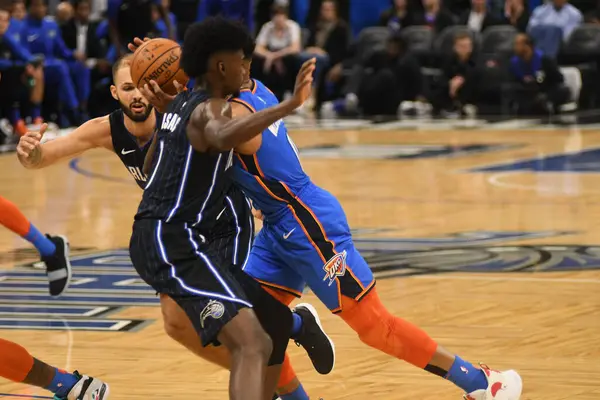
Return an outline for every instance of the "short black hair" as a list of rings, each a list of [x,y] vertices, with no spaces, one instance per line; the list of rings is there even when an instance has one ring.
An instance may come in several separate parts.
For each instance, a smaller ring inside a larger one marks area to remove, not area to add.
[[[209,59],[213,54],[223,51],[232,51],[245,50],[250,36],[246,28],[239,22],[225,19],[221,17],[210,17],[198,23],[195,23],[188,28],[185,34],[181,60],[181,66],[186,74],[190,77],[195,78],[202,76],[207,72]]]
[[[252,58],[255,50],[256,44],[255,40],[252,36],[248,35],[248,38],[245,45],[243,49],[244,54],[244,58],[247,60]]]
[[[27,9],[31,7],[33,2],[36,0],[25,0],[25,5]],[[47,6],[48,5],[48,1],[46,0],[41,0],[42,3]]]
[[[113,82],[114,84],[115,78],[119,70],[124,67],[129,67],[131,66],[131,62],[133,59],[133,54],[127,54],[116,60],[112,67],[112,72]]]

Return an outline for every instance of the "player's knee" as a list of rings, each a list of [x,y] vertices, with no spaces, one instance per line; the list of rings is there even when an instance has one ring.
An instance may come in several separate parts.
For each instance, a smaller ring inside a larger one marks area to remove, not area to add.
[[[266,363],[272,353],[273,347],[273,343],[270,337],[262,328],[259,323],[254,327],[250,327],[241,335],[235,340],[231,341],[230,348],[233,357],[252,358],[260,358]]]
[[[163,322],[164,329],[167,335],[176,341],[180,343],[183,337],[184,337],[184,333],[188,327],[189,324],[185,324],[182,320],[169,315],[164,315]]]

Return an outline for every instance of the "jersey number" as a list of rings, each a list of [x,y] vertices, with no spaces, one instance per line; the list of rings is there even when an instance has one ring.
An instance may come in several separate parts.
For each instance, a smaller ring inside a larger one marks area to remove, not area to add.
[[[145,182],[147,179],[146,175],[137,167],[128,166],[128,169],[130,173],[134,178],[136,180]]]

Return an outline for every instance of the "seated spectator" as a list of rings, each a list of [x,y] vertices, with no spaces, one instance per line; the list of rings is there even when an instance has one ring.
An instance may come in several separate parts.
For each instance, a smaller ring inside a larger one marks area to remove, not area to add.
[[[239,21],[244,23],[250,32],[254,32],[254,4],[253,0],[201,0],[199,3],[196,21],[201,21],[210,16],[215,16],[220,15],[225,18]],[[284,5],[288,6],[287,0]]]
[[[106,50],[102,42],[98,36],[98,30],[99,22],[90,21],[91,9],[91,5],[90,0],[75,0],[74,18],[72,18],[61,27],[62,37],[65,44],[70,50],[83,54],[85,64],[91,71],[91,82],[93,83],[100,79],[111,75],[111,63],[105,59],[106,55]],[[84,103],[87,99],[87,95],[85,98],[80,98]]]
[[[14,0],[12,4],[11,11],[10,10],[11,16],[12,18],[16,20],[23,21],[27,15],[25,1],[23,0]]]
[[[0,10],[0,69],[4,77],[0,83],[0,106],[6,112],[15,132],[20,135],[26,134],[27,129],[21,114],[22,106],[29,105],[30,116],[35,124],[41,124],[41,104],[43,93],[43,72],[39,60],[35,60],[26,48],[19,40],[15,40],[13,36],[8,34],[10,21],[10,16],[8,10]]]
[[[171,26],[171,21],[163,5],[161,0],[108,0],[107,9],[107,14],[109,22],[109,34],[113,45],[116,59],[127,53],[127,44],[133,41],[134,37],[157,37],[158,34],[153,17],[154,6],[157,9],[161,19],[163,19],[166,27],[166,31],[171,33],[170,38],[174,39],[173,35],[175,31]]]
[[[63,1],[58,4],[56,11],[56,21],[60,27],[61,26],[68,22],[73,18],[74,14],[74,9],[72,4],[68,1]]]
[[[440,33],[446,28],[450,26],[455,25],[456,21],[454,15],[448,11],[440,7],[440,0],[423,0],[424,12],[423,25],[426,25],[433,29],[436,33]]]
[[[528,9],[528,7],[524,4],[524,0],[506,0],[505,5],[504,12],[504,16],[508,24],[509,24],[516,28],[520,32],[524,32],[526,31],[530,16]]]
[[[293,86],[294,76],[298,66],[297,56],[301,49],[301,32],[300,27],[296,22],[289,19],[287,8],[279,5],[274,5],[272,13],[272,20],[264,25],[257,36],[256,43],[255,56],[252,65],[252,74],[265,83],[279,99],[283,99],[283,94]]]
[[[327,90],[340,81],[342,74],[342,68],[341,63],[346,57],[348,52],[350,36],[350,29],[346,22],[338,18],[337,9],[337,3],[333,0],[327,0],[322,3],[320,17],[316,24],[310,28],[310,33],[306,48],[300,56],[302,62],[314,57],[316,58],[316,67],[314,75],[315,82],[318,87],[317,98],[318,107],[325,98]]]
[[[155,27],[157,32],[160,37],[171,38],[177,42],[177,19],[175,15],[170,10],[170,0],[161,0],[161,3],[171,22],[171,26],[172,32],[169,32],[166,24],[164,20],[160,16],[160,12],[156,4],[153,10],[153,19],[155,22]]]
[[[535,8],[528,25],[528,31],[532,38],[537,44],[539,49],[546,55],[554,56],[558,53],[562,41],[567,39],[573,30],[582,23],[583,17],[581,13],[578,9],[567,3],[568,0],[553,0]]]
[[[516,102],[520,114],[546,114],[550,112],[556,112],[559,106],[568,103],[570,96],[570,91],[564,84],[564,78],[553,58],[544,55],[541,51],[534,48],[532,38],[525,34],[519,34],[515,39],[515,55],[511,58],[510,74],[516,85],[513,97]]]
[[[432,104],[436,110],[458,111],[468,116],[474,116],[476,109],[474,105],[476,103],[477,83],[476,59],[473,50],[473,44],[471,36],[465,32],[460,32],[454,37],[453,53],[443,64],[442,70],[443,72],[442,81],[432,97]]]
[[[406,44],[400,35],[396,34],[389,38],[385,50],[375,52],[364,64],[364,73],[357,93],[359,104],[365,115],[396,115],[400,104],[406,101],[414,102],[423,98],[423,79],[418,61],[411,54],[406,51]]]
[[[390,9],[383,12],[380,18],[380,25],[385,26],[396,32],[405,27],[412,25],[424,25],[424,21],[421,14],[418,14],[409,10],[408,0],[394,0],[393,5]]]
[[[459,19],[459,24],[462,25],[468,26],[470,30],[477,32],[481,32],[490,26],[501,24],[501,21],[492,14],[487,11],[486,0],[471,0],[471,5],[470,10],[467,10],[462,13]]]
[[[44,73],[46,86],[55,88],[57,91],[47,91],[47,93],[58,93],[59,100],[63,107],[71,124],[76,125],[81,123],[80,101],[86,101],[89,94],[90,76],[89,71],[83,62],[85,58],[84,54],[67,48],[61,36],[59,27],[51,17],[46,17],[47,7],[45,0],[28,0],[28,15],[24,22],[23,36],[27,41],[28,49],[30,53],[44,58]],[[66,125],[64,120],[61,125]]]

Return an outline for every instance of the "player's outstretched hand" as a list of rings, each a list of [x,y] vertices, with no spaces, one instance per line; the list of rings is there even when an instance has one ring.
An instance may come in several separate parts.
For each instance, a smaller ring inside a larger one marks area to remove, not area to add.
[[[316,58],[312,58],[304,62],[300,70],[297,75],[292,100],[296,108],[301,106],[310,96],[312,91],[313,75],[315,68],[316,62]]]
[[[128,49],[132,52],[134,52],[145,42],[151,40],[150,38],[146,37],[143,40],[137,37],[135,37],[132,42],[127,45]]]
[[[41,153],[39,147],[40,149],[41,140],[48,126],[47,124],[43,124],[38,132],[29,131],[21,137],[17,146],[17,153],[18,157],[23,164],[23,165],[27,166],[35,162]]]
[[[159,112],[164,113],[169,103],[177,96],[171,95],[163,91],[157,83],[152,79],[149,84],[145,84],[144,86],[139,88],[139,89],[142,94]],[[172,82],[176,89],[178,94],[185,90],[185,87],[176,80]]]

